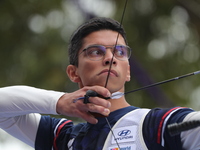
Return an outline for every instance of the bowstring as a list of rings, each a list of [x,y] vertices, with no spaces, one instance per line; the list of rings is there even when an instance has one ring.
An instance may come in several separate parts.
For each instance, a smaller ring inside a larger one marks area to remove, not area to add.
[[[120,33],[118,32],[115,45],[114,44],[114,49],[112,53],[112,57],[110,63],[108,73],[105,84],[104,88],[105,87],[106,89],[108,82],[109,78],[111,69],[112,68],[113,60],[114,60],[115,48],[116,48]],[[109,122],[107,117],[105,117],[105,119],[113,136],[116,143],[119,149],[120,149],[119,143],[118,143],[113,131],[111,126]],[[121,19],[119,28],[123,27],[122,26],[122,24],[124,17],[125,12],[127,5],[128,0],[126,0],[125,3],[122,15],[122,18]]]
[[[113,61],[114,59],[114,55],[116,50],[115,49],[116,48],[120,33],[118,32],[115,45],[114,46],[114,51],[113,49],[111,61],[109,67],[108,74],[106,80],[104,88],[105,87],[106,89],[108,82],[108,78],[109,80],[110,73],[112,66]],[[125,3],[122,15],[122,18],[121,19],[119,28],[123,27],[122,26],[122,24],[124,17],[125,11],[127,6],[128,0],[126,0]]]

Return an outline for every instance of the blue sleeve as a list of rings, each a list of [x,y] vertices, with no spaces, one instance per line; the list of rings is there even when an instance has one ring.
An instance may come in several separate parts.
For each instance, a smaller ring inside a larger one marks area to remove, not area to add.
[[[163,109],[157,108],[153,109],[149,112],[145,118],[143,125],[143,132],[144,140],[146,144],[148,149],[153,150],[167,150],[171,149],[174,150],[174,149],[178,150],[182,150],[182,146],[180,136],[180,134],[175,136],[170,136],[170,135],[167,128],[168,125],[176,122],[177,123],[182,122],[186,115],[194,111],[188,108],[179,107],[175,107],[173,108],[167,109]]]
[[[52,150],[52,147],[56,146],[55,143],[56,139],[57,141],[58,136],[62,130],[63,127],[65,127],[65,129],[69,129],[73,126],[73,122],[72,124],[71,120],[61,119],[52,118],[49,116],[42,116],[40,122],[37,133],[35,143],[35,150]]]

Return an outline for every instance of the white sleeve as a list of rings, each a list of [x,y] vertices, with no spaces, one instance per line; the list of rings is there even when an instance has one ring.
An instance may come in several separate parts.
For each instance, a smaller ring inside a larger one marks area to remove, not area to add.
[[[10,134],[26,143],[31,146],[34,147],[36,135],[39,123],[41,117],[39,113],[46,114],[57,114],[56,111],[56,104],[58,100],[64,93],[62,92],[51,91],[40,89],[35,88],[27,86],[10,86],[12,87],[8,87],[0,88],[0,128],[1,128]]]
[[[183,147],[183,149],[192,150],[199,150],[200,148],[200,127],[199,127],[186,131],[182,132],[181,135],[181,139]],[[200,118],[200,111],[196,112],[189,113],[184,119],[183,122],[188,121],[195,120],[199,120]]]

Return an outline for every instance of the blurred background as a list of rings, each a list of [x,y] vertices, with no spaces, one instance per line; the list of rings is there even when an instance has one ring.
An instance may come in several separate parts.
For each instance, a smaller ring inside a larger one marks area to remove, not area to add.
[[[125,0],[59,0],[53,1],[45,0],[41,1],[37,0],[0,0],[0,87],[15,85],[27,85],[40,88],[70,92],[78,89],[77,85],[71,82],[65,73],[65,69],[68,64],[68,55],[67,50],[69,37],[78,26],[87,20],[96,16],[109,17],[121,21]],[[196,0],[128,0],[128,3],[122,24],[126,31],[129,45],[132,49],[132,57],[130,58],[131,70],[131,81],[126,84],[126,91],[128,91],[157,82],[200,70],[200,44],[199,40],[200,30],[200,1]],[[128,101],[132,105],[149,108],[158,107],[185,106],[193,108],[198,111],[200,107],[200,75],[196,75],[169,83],[153,88],[125,95]],[[30,150],[27,146],[18,141],[14,142],[15,140],[0,130],[0,149],[8,150],[12,149],[19,150]],[[14,149],[11,145],[15,145]]]

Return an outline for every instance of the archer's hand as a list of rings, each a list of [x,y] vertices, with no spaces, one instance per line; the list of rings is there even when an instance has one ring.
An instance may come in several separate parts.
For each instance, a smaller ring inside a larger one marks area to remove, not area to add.
[[[92,90],[105,97],[110,97],[111,95],[109,91],[106,88],[98,86],[93,86],[91,87],[85,87],[72,93],[67,93],[65,94],[58,100],[56,108],[57,113],[67,116],[74,117],[78,117],[83,119],[90,123],[95,124],[97,123],[97,119],[92,115],[88,112],[92,112],[101,114],[105,116],[108,116],[110,112],[108,108],[111,106],[110,102],[102,98],[98,97],[90,97],[89,99],[90,103],[85,104],[84,105],[83,100],[79,100],[75,103],[72,101],[80,97],[84,97],[84,96],[88,90]]]

